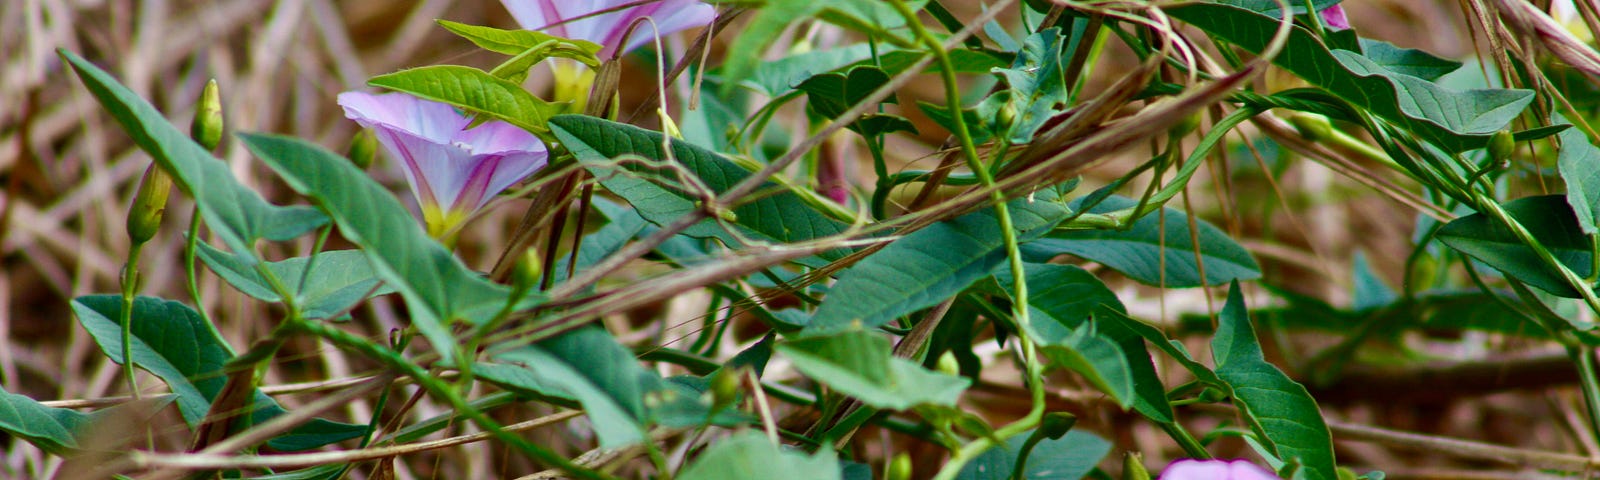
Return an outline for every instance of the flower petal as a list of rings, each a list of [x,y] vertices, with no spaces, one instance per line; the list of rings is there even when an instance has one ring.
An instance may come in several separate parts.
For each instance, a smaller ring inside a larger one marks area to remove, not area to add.
[[[474,211],[485,205],[495,195],[543,167],[547,161],[547,153],[542,152],[524,152],[502,153],[473,156],[472,169],[468,174],[460,196],[452,208],[462,211]]]
[[[374,130],[379,141],[390,154],[401,161],[404,173],[413,193],[424,210],[430,207],[447,211],[455,202],[465,182],[466,175],[460,167],[471,163],[471,154],[465,149],[452,144],[435,142],[402,130],[378,126]]]
[[[404,93],[372,94],[356,91],[340,93],[337,101],[344,109],[347,117],[369,128],[382,127],[397,130],[438,143],[448,143],[453,135],[471,122],[449,105],[422,99]]]
[[[1244,460],[1233,460],[1229,465],[1231,476],[1230,478],[1234,480],[1279,480],[1278,476],[1267,471],[1254,463]]]
[[[1277,476],[1247,460],[1205,460],[1183,459],[1172,462],[1159,476],[1159,480],[1279,480]]]
[[[1173,462],[1166,467],[1159,477],[1160,480],[1231,480],[1230,465],[1225,461],[1182,459]]]
[[[664,0],[659,2],[645,5],[632,9],[628,18],[615,26],[601,44],[611,49],[620,42],[629,25],[636,19],[649,16],[654,22],[654,28],[648,23],[641,24],[629,37],[623,52],[631,51],[652,42],[657,35],[664,37],[684,30],[705,26],[715,18],[715,8],[695,0]]]
[[[655,21],[661,36],[708,24],[715,15],[715,8],[696,0],[663,0],[596,15],[591,14],[631,3],[635,0],[502,0],[503,4],[523,28],[566,38],[590,41],[605,46],[598,56],[605,58],[617,52],[621,38],[632,22],[639,18],[649,16]],[[629,38],[623,52],[630,51],[651,41],[657,33],[648,25],[642,25]]]
[[[456,133],[452,139],[453,143],[469,146],[471,152],[475,155],[510,152],[546,152],[546,146],[537,137],[526,131],[502,121],[488,121],[474,128]]]

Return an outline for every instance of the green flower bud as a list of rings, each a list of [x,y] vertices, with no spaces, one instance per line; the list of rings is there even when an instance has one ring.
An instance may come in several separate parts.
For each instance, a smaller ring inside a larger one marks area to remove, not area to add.
[[[541,282],[542,272],[542,260],[539,249],[527,249],[513,269],[513,285],[516,289],[525,291],[533,288]]]
[[[1501,130],[1494,133],[1490,138],[1487,146],[1487,150],[1490,157],[1497,164],[1510,159],[1514,153],[1515,149],[1515,143],[1514,136],[1507,130]]]
[[[216,82],[213,78],[205,86],[195,112],[195,117],[191,125],[191,137],[209,151],[215,150],[220,143],[223,132],[222,106],[221,106],[219,89]]]
[[[953,376],[960,376],[960,366],[958,361],[952,352],[947,350],[937,359],[937,369],[942,373]]]
[[[1332,127],[1327,118],[1319,115],[1304,113],[1298,113],[1289,117],[1289,121],[1299,132],[1306,139],[1313,142],[1317,142],[1332,137]]]
[[[1201,125],[1202,115],[1199,110],[1185,117],[1178,123],[1171,126],[1168,131],[1169,136],[1176,138],[1187,135],[1197,129]]]
[[[1013,103],[1007,100],[1003,105],[996,113],[995,123],[997,132],[1008,132],[1014,124],[1018,116],[1018,107]]]
[[[353,137],[349,146],[346,156],[359,168],[364,170],[372,164],[376,156],[378,144],[375,135],[369,130],[362,130]]]
[[[1151,476],[1142,463],[1142,455],[1137,452],[1128,452],[1124,457],[1122,480],[1150,480]]]
[[[1059,439],[1071,430],[1075,425],[1076,421],[1076,417],[1070,413],[1064,412],[1053,412],[1045,414],[1038,429],[1041,434],[1050,439]]]
[[[733,404],[736,400],[740,390],[741,379],[747,374],[746,368],[742,367],[731,370],[725,367],[720,369],[712,376],[710,388],[712,395],[714,410]]]
[[[126,226],[127,232],[134,244],[143,244],[152,238],[159,228],[173,182],[170,176],[157,165],[151,164],[145,171],[128,215]]]
[[[902,452],[893,457],[886,468],[884,476],[885,480],[910,480],[912,472],[912,461],[907,453]]]

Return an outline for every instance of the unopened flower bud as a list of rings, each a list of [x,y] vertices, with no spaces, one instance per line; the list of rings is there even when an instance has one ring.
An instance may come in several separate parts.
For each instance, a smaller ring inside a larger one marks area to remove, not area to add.
[[[1066,412],[1052,412],[1046,414],[1042,420],[1038,428],[1040,433],[1046,437],[1053,440],[1061,438],[1075,426],[1076,420],[1075,416]]]
[[[910,480],[912,471],[912,461],[907,453],[902,452],[893,457],[886,468],[884,476],[885,480]]]
[[[1124,458],[1122,480],[1150,480],[1151,478],[1149,473],[1142,463],[1142,455],[1137,452],[1128,452]]]
[[[710,388],[712,395],[714,410],[733,404],[736,400],[740,390],[741,379],[747,374],[747,370],[742,367],[734,369],[724,368],[720,369],[712,376]]]
[[[213,78],[205,86],[195,112],[195,117],[191,125],[191,137],[208,151],[214,151],[221,142],[223,131],[223,121],[219,87]]]
[[[942,373],[954,376],[960,376],[960,366],[958,361],[952,352],[948,350],[941,354],[937,362],[937,368]]]
[[[996,131],[1009,131],[1016,120],[1018,113],[1016,105],[1008,101],[1000,108],[996,114],[995,123],[996,127]]]
[[[1490,157],[1495,163],[1500,163],[1510,159],[1514,153],[1515,149],[1515,143],[1514,136],[1507,130],[1501,130],[1494,133],[1490,138],[1487,146],[1487,150]]]
[[[540,282],[543,271],[540,251],[536,249],[527,249],[513,269],[513,286],[520,290],[531,289]]]
[[[1304,138],[1310,141],[1316,142],[1332,137],[1332,127],[1327,118],[1320,115],[1305,113],[1299,113],[1289,117],[1289,121],[1299,132]]]
[[[157,165],[151,164],[145,171],[129,212],[126,225],[128,235],[134,244],[143,244],[153,237],[159,228],[173,182],[170,176]]]
[[[347,151],[347,157],[359,168],[364,170],[372,164],[376,156],[376,152],[378,145],[376,138],[369,130],[362,130],[353,137]]]
[[[1168,128],[1168,135],[1175,138],[1184,136],[1194,131],[1200,126],[1202,118],[1201,112],[1197,111],[1185,117],[1180,121]]]

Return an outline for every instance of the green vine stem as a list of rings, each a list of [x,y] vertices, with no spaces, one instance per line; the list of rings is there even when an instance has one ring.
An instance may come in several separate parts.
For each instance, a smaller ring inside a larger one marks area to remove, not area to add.
[[[135,298],[138,288],[138,262],[144,242],[133,242],[130,246],[127,261],[122,272],[121,287],[121,308],[119,314],[119,319],[121,326],[121,341],[122,369],[125,380],[133,399],[137,400],[141,399],[141,393],[136,380],[136,373],[132,356],[132,312]]]
[[[1042,382],[1042,370],[1038,361],[1037,347],[1029,336],[1028,296],[1025,272],[1010,213],[1005,201],[1004,193],[999,190],[990,171],[982,165],[976,145],[967,128],[961,111],[961,99],[955,67],[942,43],[929,32],[903,0],[891,0],[891,5],[905,18],[913,33],[935,58],[945,87],[946,105],[951,111],[955,134],[958,138],[969,169],[976,174],[993,199],[1012,274],[1016,280],[1013,308],[1014,319],[1022,327],[1017,334],[1022,350],[1023,361],[1032,398],[1032,405],[1027,415],[997,430],[993,438],[980,438],[959,448],[935,478],[939,480],[950,480],[974,457],[992,447],[995,439],[1005,439],[1036,427],[1045,413],[1045,394]],[[997,154],[1003,154],[1005,148],[997,148]]]
[[[526,455],[538,461],[562,470],[574,477],[589,480],[612,480],[612,476],[583,467],[545,447],[533,443],[512,432],[507,431],[500,425],[471,404],[449,384],[438,378],[422,367],[406,359],[397,352],[324,323],[304,321],[294,323],[291,328],[322,338],[339,347],[360,353],[400,373],[410,377],[427,392],[447,402],[453,409],[463,414],[476,425]]]

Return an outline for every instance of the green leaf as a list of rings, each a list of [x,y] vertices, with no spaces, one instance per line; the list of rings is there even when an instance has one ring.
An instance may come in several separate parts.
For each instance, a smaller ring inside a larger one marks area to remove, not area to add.
[[[1278,1],[1274,0],[1215,0],[1216,3],[1235,6],[1243,9],[1277,18],[1281,17],[1282,7]],[[1310,12],[1306,7],[1304,1],[1287,2],[1290,7],[1291,15],[1304,15]],[[1320,12],[1322,10],[1342,2],[1344,0],[1314,0],[1311,7]]]
[[[1078,480],[1087,476],[1110,451],[1110,443],[1091,433],[1074,429],[1058,439],[1041,439],[1029,453],[1023,478],[1030,480]],[[1018,457],[1024,444],[1034,432],[1028,431],[1011,438],[1003,447],[986,450],[962,468],[955,478],[962,480],[1010,480]]]
[[[970,383],[969,379],[932,372],[911,361],[893,356],[888,338],[869,332],[857,330],[829,336],[818,336],[789,341],[778,345],[777,350],[786,356],[801,372],[841,393],[855,398],[872,407],[899,411],[922,405],[953,406]]]
[[[679,473],[678,479],[687,480],[763,479],[768,480],[841,480],[841,469],[831,449],[823,448],[814,456],[775,445],[759,432],[745,431],[714,443]]]
[[[350,465],[342,463],[338,464],[331,464],[253,477],[249,477],[249,480],[334,480],[343,475]]]
[[[192,427],[197,426],[205,417],[213,401],[226,383],[225,366],[235,355],[213,328],[193,310],[181,303],[148,297],[135,298],[131,319],[132,343],[129,347],[135,365],[161,378],[172,390],[183,418]],[[121,319],[122,299],[114,295],[93,295],[76,298],[71,305],[80,322],[106,355],[119,364],[124,364]],[[305,450],[361,436],[367,431],[365,425],[339,423],[321,419],[314,419],[266,443],[270,448],[281,451]],[[252,424],[260,424],[286,412],[283,408],[259,390],[254,390],[253,410],[248,421]]]
[[[646,219],[658,225],[665,225],[698,208],[695,202],[699,199],[677,188],[669,188],[646,178],[662,178],[678,184],[676,174],[649,169],[634,162],[625,163],[619,173],[615,159],[629,157],[663,161],[669,157],[662,148],[663,134],[628,125],[580,115],[562,115],[550,120],[553,130],[564,146],[575,155],[608,190],[628,201]],[[782,191],[744,204],[734,209],[736,224],[743,228],[745,235],[768,242],[791,243],[831,236],[844,232],[848,225],[821,214],[792,192]],[[696,176],[698,180],[713,192],[724,192],[751,174],[720,155],[683,141],[674,141],[670,158]],[[738,239],[708,219],[686,230],[685,235],[703,238],[719,238],[731,245],[739,245]],[[827,259],[839,259],[846,251],[836,250],[820,255]],[[782,189],[778,184],[767,182],[762,190]]]
[[[576,50],[587,53],[591,62],[598,52],[603,49],[602,45],[583,40],[568,39],[530,30],[507,30],[483,26],[471,25],[440,19],[435,21],[450,32],[470,41],[482,49],[506,55],[519,55],[535,47],[553,42],[567,45]]]
[[[911,41],[892,31],[905,26],[905,19],[895,8],[880,0],[830,0],[825,2],[815,2],[824,5],[817,17],[829,23],[875,37],[880,41],[887,41],[908,45]],[[906,7],[913,11],[921,11],[927,0],[906,1]]]
[[[869,328],[883,325],[901,316],[936,304],[958,293],[979,280],[989,276],[1005,260],[1004,241],[994,208],[989,208],[930,226],[907,235],[845,270],[806,328],[808,334],[840,331],[858,325]],[[1017,199],[1008,203],[1016,233],[1022,239],[1034,238],[1048,231],[1070,214],[1055,188],[1044,188],[1030,198]]]
[[[1196,241],[1190,237],[1187,213],[1171,208],[1164,208],[1165,214],[1153,213],[1137,220],[1126,230],[1073,230],[1052,232],[1048,237],[1022,246],[1031,261],[1043,261],[1061,254],[1070,254],[1103,264],[1147,285],[1181,288],[1223,284],[1233,280],[1252,280],[1261,277],[1259,266],[1247,251],[1218,228],[1201,219],[1195,218],[1199,249],[1205,272],[1203,281],[1195,255]],[[1089,211],[1093,213],[1106,213],[1135,206],[1137,201],[1119,196],[1110,196]],[[1159,269],[1164,264],[1166,271]]]
[[[648,227],[648,222],[635,211],[618,205],[607,199],[597,196],[593,200],[592,205],[610,219],[609,223],[592,233],[583,236],[577,256],[576,271],[582,271],[588,267],[597,264],[605,258],[619,250]],[[567,280],[567,267],[570,257],[564,256],[558,262],[554,274],[556,282]]]
[[[722,78],[741,80],[747,78],[757,66],[763,63],[764,53],[787,27],[791,23],[809,18],[822,8],[823,3],[811,0],[769,0],[757,10],[740,35],[735,36],[725,56],[721,69]],[[730,89],[734,83],[724,83],[724,89]]]
[[[797,86],[807,79],[845,67],[870,57],[872,53],[871,46],[867,44],[856,44],[847,46],[806,52],[788,56],[780,59],[759,63],[747,78],[727,77],[736,80],[738,85],[745,87],[769,97],[776,98],[792,93]]]
[[[820,118],[835,119],[863,100],[873,92],[889,82],[890,78],[882,69],[872,66],[856,66],[842,73],[834,72],[819,74],[804,81],[796,88],[808,94],[807,112]],[[916,132],[915,127],[905,118],[888,114],[866,114],[846,127],[866,137],[901,131]],[[882,103],[897,103],[893,95]]]
[[[1400,296],[1382,280],[1372,269],[1365,254],[1358,250],[1354,257],[1354,263],[1352,276],[1354,284],[1353,301],[1353,310],[1361,311],[1379,308],[1390,304],[1396,301]]]
[[[589,326],[567,332],[532,345],[494,355],[495,363],[477,362],[473,372],[483,379],[512,390],[545,398],[581,404],[593,424],[602,448],[618,448],[643,442],[648,427],[657,424],[673,427],[700,425],[711,413],[709,405],[702,401],[699,394],[662,379],[658,374],[641,366],[635,355],[601,327]]]
[[[1240,411],[1260,437],[1259,441],[1285,462],[1298,461],[1306,478],[1310,480],[1335,480],[1337,476],[1331,436],[1317,405],[1305,388],[1265,360],[1236,281],[1231,285],[1228,300],[1220,314],[1219,328],[1211,343],[1218,377],[1226,384]]]
[[[756,12],[754,16],[729,47],[721,69],[721,77],[739,82],[751,76],[763,62],[764,53],[790,24],[815,17],[836,25],[870,34],[881,40],[893,42],[908,48],[910,43],[889,31],[904,25],[904,19],[891,8],[875,0],[835,0],[824,2],[812,0],[767,0]],[[787,90],[793,83],[771,81],[784,75],[769,75],[774,71],[793,71],[790,65],[771,70],[755,81],[770,93],[779,93]],[[822,57],[831,60],[854,57],[852,61],[867,57],[856,51],[846,55]],[[906,2],[915,10],[920,9],[926,0]],[[812,72],[831,70],[839,65],[829,65]],[[724,84],[725,91],[736,84],[729,82]],[[787,77],[795,81],[812,75],[805,75],[798,78]]]
[[[77,73],[88,89],[112,115],[140,148],[150,154],[154,161],[173,177],[175,183],[193,198],[207,226],[247,263],[255,263],[254,243],[260,239],[279,241],[291,239],[326,224],[327,218],[310,207],[279,207],[266,202],[259,194],[241,184],[233,177],[229,167],[166,120],[159,111],[100,69],[71,52],[60,50],[59,54]]]
[[[1459,69],[1463,63],[1438,57],[1421,50],[1401,48],[1387,42],[1360,37],[1359,43],[1365,56],[1373,62],[1394,73],[1414,76],[1435,83],[1443,76]]]
[[[1559,124],[1547,126],[1530,128],[1531,129],[1515,132],[1513,136],[1514,141],[1518,143],[1523,142],[1541,139],[1558,134],[1572,128],[1572,124]],[[1558,116],[1555,118],[1562,118]]]
[[[784,97],[794,92],[796,86],[805,80],[819,74],[838,71],[847,67],[865,65],[878,67],[891,76],[898,75],[921,59],[924,53],[918,50],[895,50],[883,51],[874,59],[871,45],[863,43],[823,50],[805,52],[762,63],[753,70],[748,77],[730,77],[724,71],[720,77],[726,79],[725,83],[736,84],[772,98]],[[956,50],[949,52],[952,63],[958,73],[985,73],[996,67],[1009,65],[989,53],[969,50]]]
[[[1409,66],[1397,72],[1376,61],[1353,51],[1328,48],[1313,32],[1296,25],[1282,53],[1274,58],[1275,64],[1340,97],[1404,127],[1450,152],[1460,152],[1485,146],[1490,135],[1506,127],[1533,99],[1533,91],[1516,89],[1491,89],[1452,91],[1432,82],[1403,72],[1419,73]],[[1272,38],[1278,24],[1278,13],[1264,14],[1224,3],[1191,3],[1164,10],[1170,15],[1253,52],[1261,52]],[[1392,64],[1394,58],[1379,57]]]
[[[1014,144],[1030,143],[1035,133],[1051,118],[1065,109],[1068,91],[1062,67],[1062,48],[1064,40],[1060,28],[1050,28],[1033,34],[1024,39],[1024,44],[1010,68],[996,68],[992,71],[1003,80],[1009,89],[990,96],[978,108],[981,117],[985,119],[990,131]]]
[[[89,422],[90,415],[69,409],[47,407],[29,397],[0,390],[0,430],[23,439],[45,451],[63,456],[78,447],[77,434],[83,426]]]
[[[1123,405],[1131,404],[1136,411],[1158,422],[1172,422],[1173,414],[1164,386],[1155,370],[1153,361],[1142,338],[1124,326],[1098,318],[1096,312],[1102,308],[1125,313],[1125,308],[1112,291],[1092,274],[1076,266],[1047,264],[1028,264],[1025,269],[1030,288],[1029,303],[1031,320],[1030,333],[1051,359],[1090,378],[1101,378],[1097,383]],[[1081,349],[1084,362],[1077,365],[1063,361],[1068,353],[1059,350]],[[1001,285],[1012,285],[1010,273],[1002,270],[998,276]],[[1085,344],[1084,333],[1091,333],[1102,341]],[[1119,356],[1106,356],[1110,351]]]
[[[974,142],[979,144],[987,142],[993,137],[990,130],[985,127],[986,122],[974,108],[966,108],[961,111],[963,121],[969,134]],[[923,101],[918,101],[917,105],[924,115],[947,131],[953,133],[957,131],[957,127],[952,116],[946,107]]]
[[[1181,342],[1169,339],[1159,328],[1134,319],[1119,311],[1103,307],[1098,310],[1099,315],[1096,317],[1107,329],[1118,328],[1134,334],[1148,341],[1158,349],[1172,358],[1202,382],[1217,385],[1223,384],[1221,380],[1212,369],[1196,361]]]
[[[364,254],[357,250],[324,251],[312,257],[297,257],[278,262],[264,262],[264,266],[286,289],[298,292],[294,301],[304,319],[327,319],[343,313],[358,302],[372,296],[393,293],[393,288],[381,284]],[[256,266],[247,264],[240,257],[203,243],[198,244],[198,257],[223,279],[243,293],[263,301],[280,303],[284,300]],[[307,271],[308,264],[313,271]]]
[[[370,85],[408,93],[426,99],[450,104],[470,112],[484,114],[541,136],[549,135],[548,121],[551,117],[561,112],[563,108],[560,104],[546,102],[530,93],[517,84],[472,67],[449,65],[436,65],[410,69],[374,77],[369,80]]]
[[[987,73],[998,67],[1004,67],[1009,65],[1009,57],[1003,59],[991,52],[959,49],[948,52],[951,60],[952,66],[957,73]],[[879,56],[878,61],[874,63],[893,77],[905,71],[923,58],[924,52],[919,50],[893,50]],[[937,72],[938,66],[929,66],[923,73]],[[869,60],[863,60],[857,64],[866,64],[873,61]]]
[[[458,346],[448,327],[449,322],[460,319],[477,325],[488,321],[505,306],[509,295],[508,288],[490,282],[468,268],[440,244],[431,238],[392,194],[349,161],[318,146],[294,138],[257,134],[240,134],[246,146],[283,178],[291,188],[313,200],[331,216],[344,237],[360,247],[380,279],[400,293],[405,300],[413,323],[440,354],[445,363],[452,363]]]
[[[1067,336],[1056,339],[1050,343],[1040,345],[1040,351],[1055,365],[1067,368],[1080,374],[1099,390],[1106,393],[1123,408],[1131,407],[1134,401],[1134,378],[1127,355],[1117,343],[1098,331],[1096,323],[1091,320],[1071,330]]]
[[[81,448],[80,439],[89,440],[83,437],[95,422],[105,417],[130,414],[148,416],[161,410],[176,397],[169,395],[145,398],[146,404],[137,406],[131,402],[86,414],[72,409],[48,407],[29,397],[0,389],[0,431],[24,440],[44,451],[58,455],[70,455]]]
[[[1588,234],[1600,233],[1600,226],[1596,226],[1600,219],[1600,149],[1595,146],[1584,133],[1576,129],[1566,129],[1557,135],[1561,145],[1557,155],[1558,171],[1567,188],[1566,199],[1576,216],[1577,222],[1582,232]]]
[[[1507,276],[1556,295],[1571,298],[1581,298],[1580,292],[1573,289],[1555,269],[1541,261],[1532,249],[1520,241],[1507,227],[1488,215],[1476,213],[1451,221],[1439,230],[1437,238],[1445,244],[1500,271]],[[1543,195],[1522,198],[1505,203],[1501,207],[1519,223],[1562,264],[1581,277],[1587,278],[1592,270],[1592,245],[1589,237],[1585,235],[1569,202],[1563,195]]]

